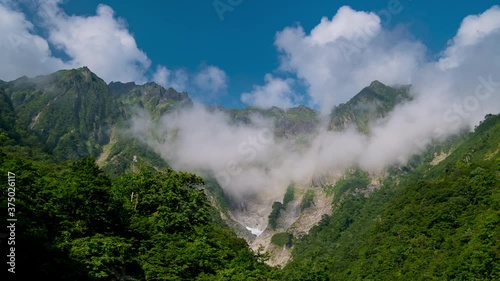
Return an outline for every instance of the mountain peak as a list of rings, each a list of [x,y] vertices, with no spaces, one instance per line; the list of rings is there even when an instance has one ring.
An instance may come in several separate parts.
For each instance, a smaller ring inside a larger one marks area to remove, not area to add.
[[[49,74],[48,77],[53,77],[57,79],[64,79],[64,80],[68,79],[74,81],[80,81],[85,83],[94,82],[98,82],[106,84],[103,79],[102,79],[94,73],[88,68],[88,67],[84,66],[83,67],[65,70],[62,70],[58,71],[53,74]]]
[[[375,80],[368,86],[371,88],[386,87],[386,85],[377,80]]]
[[[92,80],[92,76],[93,74],[88,67],[84,66],[77,70],[84,76],[84,77],[87,82]]]
[[[350,126],[357,127],[358,130],[364,133],[369,133],[369,122],[379,118],[382,118],[398,104],[412,99],[409,93],[409,86],[395,87],[394,88],[386,85],[375,79],[369,86],[362,89],[359,93],[346,103],[338,105],[332,112],[329,130],[343,130]]]

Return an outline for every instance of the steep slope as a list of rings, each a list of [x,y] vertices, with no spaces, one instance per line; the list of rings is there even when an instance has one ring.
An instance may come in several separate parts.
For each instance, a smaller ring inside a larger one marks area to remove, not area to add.
[[[353,126],[363,133],[369,133],[369,124],[377,119],[385,117],[387,113],[391,111],[397,104],[411,100],[410,91],[410,86],[404,86],[395,88],[387,86],[378,81],[374,81],[346,103],[339,105],[332,110],[329,126],[330,130],[342,131],[348,127]]]
[[[141,84],[113,82],[109,86],[87,68],[78,69],[62,70],[52,74],[33,78],[23,77],[10,82],[2,82],[0,89],[1,128],[10,139],[18,138],[23,145],[42,148],[48,153],[53,155],[57,161],[61,161],[89,156],[96,157],[100,166],[110,175],[115,176],[136,170],[142,165],[148,165],[160,168],[164,168],[168,166],[158,154],[145,144],[135,138],[129,130],[129,121],[137,110],[146,110],[156,119],[167,112],[190,106],[192,103],[186,93],[179,93],[172,89],[167,90],[154,83]]]
[[[15,132],[16,114],[14,108],[10,99],[5,93],[0,84],[0,141],[4,143],[10,139],[19,139],[16,130]]]
[[[40,162],[16,153],[3,153],[4,147],[0,146],[0,173],[14,178],[17,191],[15,198],[15,244],[9,245],[10,250],[15,248],[15,277],[2,280],[161,280],[278,280],[280,272],[262,263],[267,257],[262,253],[254,253],[249,250],[244,240],[238,237],[226,226],[218,220],[203,191],[204,181],[196,175],[183,172],[175,172],[170,169],[156,171],[148,167],[134,174],[128,174],[115,179],[108,178],[96,165],[93,157],[59,164]],[[0,196],[0,207],[5,210],[13,204],[5,191]],[[8,244],[2,235],[2,250]]]
[[[128,83],[112,82],[109,85],[110,90],[114,97],[124,106],[125,110],[130,110],[133,108],[141,108],[147,111],[151,116],[154,121],[163,115],[174,110],[184,108],[192,105],[192,101],[188,97],[187,93],[183,92],[177,92],[172,88],[166,89],[159,85],[153,82],[149,82],[143,85],[137,85],[132,82]]]
[[[328,189],[334,187],[343,174],[339,170],[331,173],[304,180],[299,183],[293,183],[295,195],[291,202],[286,202],[285,198],[265,198],[257,196],[245,198],[244,202],[233,203],[231,198],[216,197],[215,205],[223,205],[228,206],[224,217],[240,236],[245,238],[253,249],[262,247],[271,254],[269,265],[285,265],[290,255],[290,248],[294,239],[304,235],[326,215],[332,214],[331,202],[336,198],[340,198],[345,191],[339,188],[334,192]],[[393,88],[376,81],[364,89],[345,104],[339,106],[331,115],[332,125],[338,120],[342,120],[341,125],[330,129],[342,131],[349,126],[357,126],[359,130],[365,133],[369,133],[367,129],[370,122],[382,118],[399,103],[412,99],[409,95],[409,87]],[[225,112],[231,116],[234,123],[248,124],[256,116],[262,116],[274,120],[274,131],[276,140],[290,143],[294,145],[307,145],[308,141],[313,137],[321,125],[319,113],[304,106],[285,110],[274,107],[269,109],[250,108],[230,110],[219,107],[213,109]],[[380,186],[381,175],[369,175],[367,179],[370,183],[370,191],[364,191],[367,195]],[[288,243],[276,245],[272,240],[287,236],[296,237]],[[248,235],[252,232],[261,234],[257,235]],[[274,220],[271,224],[271,215]],[[246,226],[248,231],[243,231]]]
[[[327,218],[300,241],[295,241],[291,262],[285,268],[286,280],[316,280],[320,277],[333,280],[453,280],[497,280],[500,276],[500,164],[500,115],[490,116],[459,146],[445,159],[436,165],[423,163],[413,171],[399,171],[386,178],[381,188],[368,197],[355,192],[334,203],[333,215]],[[363,183],[356,188],[365,188]]]
[[[59,160],[74,159],[89,155],[96,156],[102,152],[102,146],[109,142],[111,128],[113,123],[119,116],[119,111],[105,82],[94,74],[86,67],[78,69],[62,70],[50,75],[31,78],[20,78],[4,85],[5,91],[12,101],[17,114],[16,126],[26,140],[32,139],[31,143],[36,142],[32,136],[36,136],[39,142]]]
[[[137,139],[127,128],[130,126],[129,121],[141,111],[145,111],[150,115],[153,122],[165,114],[170,112],[191,106],[192,102],[186,93],[180,93],[171,88],[166,89],[155,83],[150,82],[143,85],[138,85],[133,82],[126,83],[116,82],[110,82],[109,88],[113,97],[117,102],[123,113],[123,122],[118,122],[113,131],[111,136],[110,143],[104,147],[103,152],[98,159],[98,162],[109,175],[118,176],[126,172],[130,172],[137,171],[141,165],[153,166],[159,168],[165,168],[169,165],[161,158],[159,154],[146,144]]]

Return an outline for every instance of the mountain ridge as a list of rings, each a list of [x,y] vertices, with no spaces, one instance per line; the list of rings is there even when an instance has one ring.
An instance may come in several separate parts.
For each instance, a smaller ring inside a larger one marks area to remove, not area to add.
[[[112,137],[123,150],[127,142],[139,150],[148,150],[148,157],[142,157],[146,162],[160,164],[159,158],[148,160],[153,152],[135,140],[126,137],[120,128],[128,126],[126,121],[134,117],[137,109],[146,111],[155,121],[167,113],[192,107],[193,103],[186,92],[178,92],[171,88],[167,89],[153,82],[148,82],[138,86],[135,82],[112,82],[107,84],[87,67],[83,67],[75,69],[62,70],[46,75],[42,75],[30,78],[24,76],[8,82],[0,83],[13,105],[16,116],[16,127],[24,139],[43,146],[47,152],[55,153],[58,160],[73,159],[90,155],[102,159],[101,163],[107,166],[106,170],[116,174],[132,169],[132,165],[123,163],[136,158],[130,150],[122,156],[113,148]],[[274,120],[274,132],[276,137],[302,142],[320,126],[320,114],[315,110],[301,105],[293,108],[285,109],[274,107],[267,109],[251,107],[240,109],[230,109],[218,106],[207,107],[211,110],[219,110],[229,115],[233,122],[247,124],[253,114],[257,114]],[[399,92],[375,80],[348,102],[338,106],[339,110],[332,111],[330,124],[336,124],[337,120],[342,120],[344,127],[350,124],[355,124],[361,132],[367,133],[360,124],[367,124],[368,117],[360,121],[351,117],[360,113],[352,109],[364,99],[371,102],[378,102],[384,106],[378,109],[377,118],[383,116],[395,106]],[[112,166],[120,167],[114,173]],[[337,125],[329,129],[340,129]],[[159,166],[167,166],[166,162]],[[350,110],[340,110],[344,107]],[[109,151],[113,152],[107,157]]]

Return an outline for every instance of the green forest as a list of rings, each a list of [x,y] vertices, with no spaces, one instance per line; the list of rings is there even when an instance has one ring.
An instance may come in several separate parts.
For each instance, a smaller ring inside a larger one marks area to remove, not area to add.
[[[334,200],[333,215],[325,218],[311,230],[310,234],[294,242],[292,260],[284,269],[284,280],[500,280],[500,158],[498,154],[500,147],[500,116],[490,116],[461,142],[447,158],[435,166],[423,162],[415,167],[394,171],[385,180],[382,187],[368,197],[348,191],[361,186],[362,176],[354,177],[338,182],[337,190],[344,187],[344,196]]]
[[[51,280],[277,280],[278,272],[263,263],[267,257],[263,252],[252,253],[243,239],[239,238],[226,226],[222,223],[208,201],[203,189],[205,181],[196,175],[167,169],[158,171],[145,167],[135,174],[127,174],[112,180],[95,164],[95,159],[90,157],[58,164],[32,160],[24,155],[16,153],[1,153],[0,168],[2,176],[12,171],[16,176],[16,265],[17,277],[34,277]],[[7,197],[5,191],[2,195],[2,208],[7,211]]]

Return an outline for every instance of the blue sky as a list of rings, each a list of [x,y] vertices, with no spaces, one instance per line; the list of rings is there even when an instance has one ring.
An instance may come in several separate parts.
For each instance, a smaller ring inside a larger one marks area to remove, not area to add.
[[[68,13],[83,14],[92,14],[99,3],[110,5],[116,12],[117,16],[124,18],[127,22],[130,30],[134,35],[140,48],[145,51],[154,63],[160,63],[175,67],[184,67],[195,70],[201,61],[218,66],[228,73],[229,80],[228,95],[214,102],[229,106],[242,106],[239,96],[242,92],[250,91],[253,85],[262,81],[265,74],[278,67],[277,49],[273,46],[275,33],[298,22],[308,31],[320,22],[321,17],[326,16],[331,18],[341,6],[348,5],[357,10],[378,12],[389,9],[390,1],[335,1],[321,0],[299,1],[284,1],[244,0],[232,10],[223,13],[224,18],[222,22],[215,9],[213,0],[156,1],[146,5],[144,1],[72,1],[65,2],[64,8]],[[432,56],[441,51],[446,45],[447,41],[453,37],[464,17],[470,14],[477,14],[500,2],[488,0],[484,1],[455,1],[452,6],[448,1],[421,1],[401,0],[402,13],[391,15],[390,26],[403,25],[410,29],[415,37],[423,41],[429,50],[428,55]]]
[[[222,5],[232,1],[222,0],[117,1],[72,0],[56,1],[59,12],[71,16],[91,17],[96,15],[96,8],[101,4],[109,6],[114,12],[114,18],[125,22],[126,28],[137,44],[137,48],[143,52],[151,62],[145,71],[145,77],[154,77],[158,65],[164,66],[171,71],[180,69],[188,73],[187,84],[200,72],[208,66],[213,66],[225,73],[226,86],[208,94],[200,88],[185,86],[190,95],[206,103],[219,104],[230,107],[240,107],[245,106],[241,99],[241,93],[256,91],[256,87],[264,86],[266,74],[271,74],[270,81],[278,76],[283,87],[290,84],[297,97],[292,104],[303,103],[310,103],[311,98],[302,92],[308,92],[307,85],[286,80],[291,77],[296,79],[297,73],[284,73],[280,68],[280,57],[284,53],[278,51],[275,45],[276,33],[287,27],[301,26],[307,34],[319,24],[322,17],[332,18],[340,7],[348,5],[355,11],[375,12],[381,19],[383,28],[389,30],[404,30],[398,33],[403,39],[421,43],[426,47],[425,56],[430,60],[439,56],[456,33],[463,18],[471,14],[479,14],[500,2],[491,0],[477,1],[456,1],[451,5],[442,1],[413,1],[409,0],[371,1],[328,1],[324,0],[294,1],[232,0],[237,4],[229,11],[223,12],[223,21],[214,7],[216,1]],[[66,60],[68,51],[61,50],[48,34],[48,25],[33,15],[33,5],[27,4],[19,9],[35,27],[33,32],[47,39],[52,54]],[[392,4],[399,12],[391,14],[391,18],[384,17],[391,9]]]

